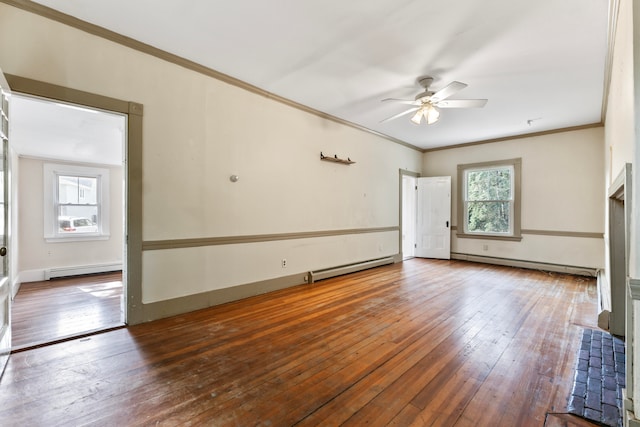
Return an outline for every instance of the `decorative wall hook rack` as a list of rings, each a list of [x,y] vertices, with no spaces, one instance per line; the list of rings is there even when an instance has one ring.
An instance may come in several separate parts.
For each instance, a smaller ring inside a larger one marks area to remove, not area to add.
[[[349,158],[345,159],[338,158],[337,155],[332,156],[334,157],[326,156],[321,152],[320,155],[320,159],[323,160],[338,163],[349,165],[355,163],[355,161],[353,161]]]

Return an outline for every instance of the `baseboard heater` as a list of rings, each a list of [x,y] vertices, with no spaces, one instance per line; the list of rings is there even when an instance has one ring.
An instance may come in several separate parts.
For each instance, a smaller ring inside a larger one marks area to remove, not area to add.
[[[90,274],[103,273],[122,270],[122,263],[113,263],[111,264],[88,265],[82,266],[76,266],[53,268],[44,270],[44,279],[49,280],[55,278]]]
[[[589,267],[572,266],[531,261],[493,257],[451,252],[451,259],[475,262],[513,267],[553,272],[563,273],[593,277],[596,277],[597,269]]]
[[[314,271],[310,271],[308,274],[308,283],[313,283],[316,281],[333,277],[363,270],[394,263],[394,257],[386,257],[377,259],[340,266]]]

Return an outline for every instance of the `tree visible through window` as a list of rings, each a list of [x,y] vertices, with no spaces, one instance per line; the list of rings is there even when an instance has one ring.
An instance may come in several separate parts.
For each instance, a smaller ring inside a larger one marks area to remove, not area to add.
[[[466,218],[467,232],[502,233],[510,233],[511,229],[513,194],[512,188],[513,184],[513,170],[511,166],[495,168],[466,171]]]
[[[458,165],[458,237],[476,237],[515,240],[520,240],[520,181],[521,159],[511,159],[492,162]]]

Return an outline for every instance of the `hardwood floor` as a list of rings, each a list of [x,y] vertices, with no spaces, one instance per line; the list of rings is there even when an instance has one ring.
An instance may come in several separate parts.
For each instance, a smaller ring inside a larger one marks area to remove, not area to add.
[[[462,262],[414,259],[408,261],[280,291],[200,311],[23,352],[12,355],[0,385],[0,424],[11,426],[91,425],[324,426],[396,425],[401,426],[543,426],[548,413],[565,413],[582,327],[596,328],[596,292],[595,279]]]
[[[12,347],[16,349],[58,340],[99,329],[105,329],[122,324],[121,308],[122,290],[122,276],[120,272],[60,279],[47,281],[26,283],[22,284],[12,306]]]

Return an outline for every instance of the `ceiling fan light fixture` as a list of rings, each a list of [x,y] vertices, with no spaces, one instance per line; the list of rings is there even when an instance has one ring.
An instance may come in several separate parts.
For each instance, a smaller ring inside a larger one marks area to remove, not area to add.
[[[427,124],[432,124],[436,123],[439,119],[440,113],[434,106],[430,105],[429,105],[425,111],[424,113]]]
[[[440,90],[433,92],[429,88],[434,79],[430,77],[423,77],[417,81],[425,90],[417,95],[414,100],[390,98],[383,99],[382,101],[392,101],[410,106],[412,107],[381,121],[381,123],[407,116],[413,113],[410,120],[417,125],[421,125],[423,116],[427,125],[435,124],[439,120],[441,108],[483,108],[487,102],[487,99],[448,99],[453,95],[468,86],[467,84],[456,81],[450,83]]]
[[[417,125],[419,125],[421,122],[422,117],[425,109],[421,108],[412,116],[411,121]]]

